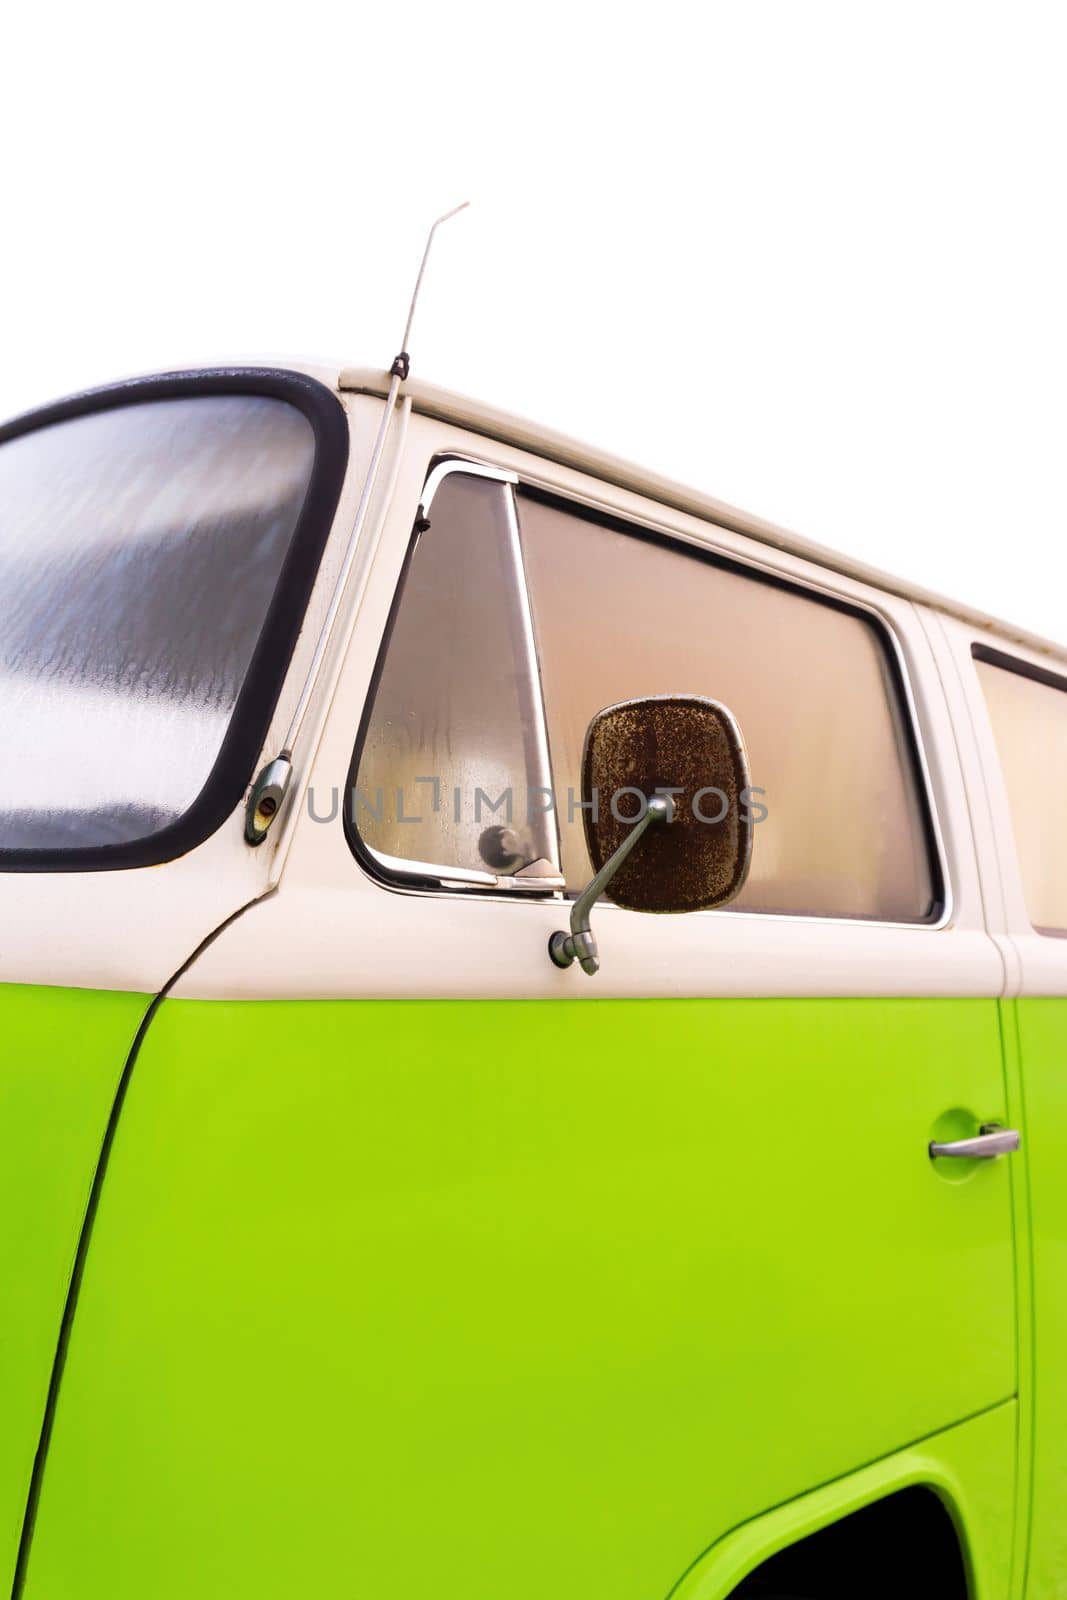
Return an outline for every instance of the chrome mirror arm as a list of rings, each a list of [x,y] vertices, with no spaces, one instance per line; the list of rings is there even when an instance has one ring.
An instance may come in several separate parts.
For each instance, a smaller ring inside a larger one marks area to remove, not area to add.
[[[590,922],[593,907],[650,826],[669,819],[671,802],[661,795],[649,798],[644,815],[634,824],[629,834],[574,902],[571,912],[569,933],[555,931],[549,939],[549,957],[558,967],[568,968],[577,960],[587,975],[596,975],[600,964],[597,944]]]

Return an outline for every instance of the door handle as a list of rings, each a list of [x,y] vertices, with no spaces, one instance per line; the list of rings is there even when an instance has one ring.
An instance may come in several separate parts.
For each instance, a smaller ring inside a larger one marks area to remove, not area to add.
[[[979,1136],[944,1142],[933,1141],[929,1145],[930,1158],[941,1157],[973,1159],[990,1159],[1017,1151],[1022,1143],[1018,1130],[1006,1129],[992,1124],[982,1125]]]

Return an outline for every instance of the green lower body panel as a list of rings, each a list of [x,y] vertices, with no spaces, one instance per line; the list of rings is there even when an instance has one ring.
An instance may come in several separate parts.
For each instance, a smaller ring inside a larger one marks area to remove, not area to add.
[[[929,1138],[1006,1114],[996,1001],[199,1002],[166,1000],[148,1031],[117,1128],[78,1301],[28,1565],[27,1600],[122,1600],[349,1595],[388,1600],[659,1600],[715,1541],[763,1512],[1010,1399],[1016,1387],[1012,1214],[1007,1163],[930,1163]],[[1014,1466],[1001,1429],[981,1467],[983,1505],[999,1497],[1009,1541]]]
[[[0,1561],[4,1594],[10,1588],[72,1268],[97,1165],[122,1071],[148,1002],[146,996],[0,984],[0,1305]]]
[[[1034,1377],[1033,1468],[1031,1535],[1027,1600],[1062,1600],[1067,1594],[1067,998],[1029,998],[1016,1001],[1025,1106],[1027,1168],[1029,1175],[1033,1246]]]
[[[961,1555],[974,1600],[1005,1600],[1010,1595],[1013,1548],[1011,1520],[1005,1513],[1005,1480],[1010,1473],[1018,1425],[1017,1402],[1008,1402],[775,1508],[733,1530],[706,1552],[672,1593],[671,1600],[725,1600],[742,1580],[773,1556],[884,1498],[920,1486],[932,1492],[942,1503],[963,1540]],[[877,1579],[901,1552],[884,1552],[870,1546],[866,1551],[868,1569],[848,1572],[849,1589],[827,1585],[827,1593],[847,1593],[859,1600],[888,1591]],[[925,1563],[926,1551],[917,1542],[908,1553],[914,1560],[914,1579],[898,1591],[901,1600],[936,1595],[936,1600],[946,1599],[933,1588]]]

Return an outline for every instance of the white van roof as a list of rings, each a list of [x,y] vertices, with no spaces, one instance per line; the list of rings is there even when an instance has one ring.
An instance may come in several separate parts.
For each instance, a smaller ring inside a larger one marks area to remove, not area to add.
[[[1067,646],[1046,638],[876,568],[672,480],[532,422],[416,378],[408,378],[400,392],[410,397],[415,411],[513,445],[719,525],[884,590],[934,608],[1042,654],[1067,659]],[[342,370],[336,384],[343,391],[385,396],[391,380],[388,371],[353,367]]]

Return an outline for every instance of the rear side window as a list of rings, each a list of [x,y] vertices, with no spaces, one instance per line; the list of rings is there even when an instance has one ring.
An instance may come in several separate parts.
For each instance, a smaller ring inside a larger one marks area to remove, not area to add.
[[[679,693],[705,695],[725,703],[738,719],[747,747],[756,799],[767,811],[755,828],[751,872],[735,908],[753,911],[913,922],[931,918],[941,896],[929,846],[928,824],[896,673],[881,633],[867,616],[614,524],[588,517],[540,496],[521,494],[520,519],[531,603],[540,656],[559,809],[563,868],[569,889],[576,891],[591,874],[580,815],[570,815],[566,791],[577,790],[585,729],[598,708],[633,697]]]
[[[976,645],[974,649],[976,669],[989,713],[1008,796],[1026,907],[1031,923],[1040,933],[1067,934],[1067,830],[1064,826],[1063,796],[1067,793],[1067,679]]]
[[[133,865],[179,853],[221,820],[248,780],[340,485],[347,445],[342,411],[326,390],[294,378],[271,385],[282,393],[197,392],[197,380],[165,382],[158,396],[115,400],[16,431],[0,445],[0,718],[5,746],[0,804],[0,866],[16,867]],[[277,646],[264,673],[252,670],[270,642]],[[238,760],[223,772],[224,748]]]

